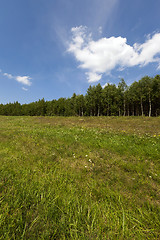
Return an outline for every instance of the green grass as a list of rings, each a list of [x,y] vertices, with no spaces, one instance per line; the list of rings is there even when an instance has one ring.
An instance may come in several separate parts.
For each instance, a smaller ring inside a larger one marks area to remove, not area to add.
[[[0,116],[0,239],[101,239],[160,239],[160,118],[116,117],[83,118],[73,117],[66,118],[62,117],[8,117]]]

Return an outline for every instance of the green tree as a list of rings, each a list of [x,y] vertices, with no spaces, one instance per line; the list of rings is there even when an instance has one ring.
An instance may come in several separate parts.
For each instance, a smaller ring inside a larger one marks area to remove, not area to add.
[[[95,87],[94,92],[94,98],[96,115],[99,116],[100,116],[100,115],[102,111],[102,88],[100,84],[99,84]]]
[[[120,99],[120,103],[122,100],[123,104],[123,115],[126,116],[126,105],[127,97],[126,92],[128,88],[128,87],[123,78],[122,78],[119,83],[118,85],[119,95],[120,97],[121,95]]]
[[[78,113],[79,116],[83,116],[84,115],[85,105],[85,99],[83,95],[81,94],[82,95],[77,95],[76,102],[76,106]]]
[[[156,116],[160,115],[160,75],[156,75],[152,80],[153,81],[152,88],[152,93],[153,105],[152,103],[153,107],[154,115]]]
[[[86,101],[87,113],[85,114],[92,116],[94,115],[94,117],[96,113],[96,109],[94,96],[95,90],[95,86],[89,86],[88,91],[87,89],[87,93],[85,97]]]

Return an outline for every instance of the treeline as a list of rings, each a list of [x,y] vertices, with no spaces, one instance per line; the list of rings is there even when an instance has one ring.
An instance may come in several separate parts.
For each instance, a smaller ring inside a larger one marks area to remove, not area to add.
[[[42,99],[38,101],[27,104],[21,104],[17,102],[5,104],[6,105],[0,104],[0,115],[17,116],[23,115],[38,116],[101,116],[99,115],[108,116],[160,116],[160,75],[157,75],[153,78],[146,76],[137,82],[136,81],[129,86],[125,83],[124,79],[121,79],[118,85],[112,84],[107,84],[104,88],[99,84],[95,86],[90,86],[87,91],[86,95],[76,95],[75,92],[71,98],[59,98],[58,100],[46,101]]]

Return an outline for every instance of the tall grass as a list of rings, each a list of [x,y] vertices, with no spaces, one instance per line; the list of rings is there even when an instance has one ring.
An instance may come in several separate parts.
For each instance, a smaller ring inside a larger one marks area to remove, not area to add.
[[[160,132],[160,118],[105,118],[87,118],[9,117],[0,117],[0,239],[160,239]]]

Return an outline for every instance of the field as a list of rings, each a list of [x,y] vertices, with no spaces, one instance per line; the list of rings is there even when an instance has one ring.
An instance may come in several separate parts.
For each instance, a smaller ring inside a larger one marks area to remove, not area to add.
[[[0,116],[0,239],[34,239],[94,239],[160,239],[160,118],[122,117],[12,117]]]

